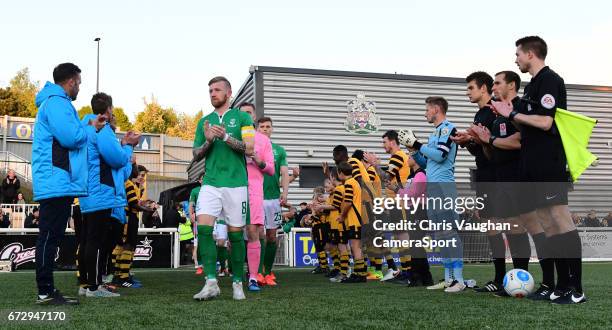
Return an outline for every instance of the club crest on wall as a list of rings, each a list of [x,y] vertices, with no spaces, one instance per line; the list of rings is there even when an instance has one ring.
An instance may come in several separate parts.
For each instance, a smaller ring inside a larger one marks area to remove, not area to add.
[[[358,93],[355,98],[348,101],[347,104],[347,117],[345,123],[346,130],[355,134],[370,134],[377,131],[381,124],[380,118],[376,113],[376,107],[375,102],[366,97],[364,93]]]

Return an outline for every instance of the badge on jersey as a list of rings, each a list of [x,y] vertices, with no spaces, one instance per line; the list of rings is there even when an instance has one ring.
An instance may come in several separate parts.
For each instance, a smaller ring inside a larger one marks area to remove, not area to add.
[[[500,126],[500,137],[506,136],[507,134],[507,132],[506,123],[501,123]]]
[[[548,109],[552,109],[555,105],[556,102],[554,97],[550,94],[546,94],[542,97],[541,101],[541,105],[545,108]]]
[[[446,127],[442,129],[440,133],[440,136],[445,136],[449,134],[449,129]]]

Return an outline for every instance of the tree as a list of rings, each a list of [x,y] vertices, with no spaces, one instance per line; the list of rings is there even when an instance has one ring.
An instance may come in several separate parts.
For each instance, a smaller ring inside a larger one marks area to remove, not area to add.
[[[120,130],[123,131],[127,131],[133,129],[133,125],[130,121],[128,117],[125,113],[123,108],[119,107],[117,107],[113,109],[113,116],[115,117],[116,123]]]
[[[10,81],[10,85],[11,91],[15,96],[18,101],[25,109],[21,110],[18,116],[29,117],[35,117],[38,110],[35,104],[35,96],[40,90],[38,82],[32,82],[30,79],[29,70],[27,67],[17,72],[16,76]]]
[[[80,108],[77,112],[80,119],[82,120],[85,115],[89,114],[93,114],[93,110],[92,110],[91,106],[87,105]]]
[[[152,133],[165,134],[168,128],[176,126],[178,122],[178,117],[173,108],[163,108],[157,101],[153,95],[150,102],[147,102],[145,97],[144,100],[145,107],[143,111],[137,114],[134,126],[135,130],[146,133]]]
[[[203,112],[200,110],[195,116],[191,116],[187,114],[183,113],[178,115],[178,121],[176,125],[169,128],[166,132],[167,135],[172,136],[179,137],[185,140],[192,140],[194,139],[196,127],[198,122],[203,116]]]
[[[0,88],[0,115],[17,116],[25,116],[29,117],[29,111],[25,104],[21,103],[17,96],[12,90],[9,86],[6,88]]]

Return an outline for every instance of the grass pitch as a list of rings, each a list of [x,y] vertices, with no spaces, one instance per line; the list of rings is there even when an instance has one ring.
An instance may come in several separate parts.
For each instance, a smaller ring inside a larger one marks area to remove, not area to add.
[[[591,263],[584,265],[584,285],[588,303],[580,305],[563,306],[512,298],[497,298],[490,294],[479,293],[469,290],[459,294],[452,294],[372,281],[366,284],[347,284],[331,283],[323,275],[311,275],[308,269],[276,268],[279,287],[265,288],[259,293],[250,293],[245,289],[247,300],[237,302],[232,300],[230,278],[220,278],[221,296],[214,300],[205,302],[193,301],[192,296],[203,286],[203,277],[194,275],[193,268],[174,270],[152,270],[136,269],[136,275],[143,283],[143,289],[120,289],[121,297],[105,299],[82,298],[80,306],[52,307],[41,307],[34,304],[36,293],[33,271],[0,273],[0,329],[17,327],[26,328],[63,328],[132,329],[141,328],[166,329],[170,328],[259,329],[346,329],[463,328],[467,329],[544,328],[612,328],[612,286],[609,281],[612,270],[612,263]],[[69,320],[62,322],[9,322],[6,317],[10,311],[65,311]],[[464,273],[466,278],[475,278],[481,285],[492,278],[493,268],[491,264],[467,265]],[[76,295],[76,280],[73,272],[55,272],[56,286],[66,295]],[[529,264],[536,281],[541,278],[538,264]],[[435,280],[443,277],[441,267],[432,267]]]

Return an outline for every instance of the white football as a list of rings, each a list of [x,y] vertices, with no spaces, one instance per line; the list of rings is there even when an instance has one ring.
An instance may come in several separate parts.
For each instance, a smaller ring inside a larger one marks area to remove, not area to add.
[[[525,297],[534,292],[535,284],[533,277],[528,271],[521,269],[512,269],[505,274],[503,281],[503,285],[506,292],[511,296],[520,298]]]

